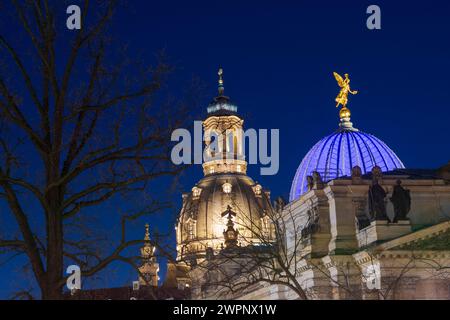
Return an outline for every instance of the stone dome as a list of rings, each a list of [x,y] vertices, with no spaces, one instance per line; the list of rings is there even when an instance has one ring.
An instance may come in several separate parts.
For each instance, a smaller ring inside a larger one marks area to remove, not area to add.
[[[236,214],[235,225],[239,233],[238,239],[241,245],[257,243],[259,238],[254,236],[254,232],[260,232],[263,227],[263,220],[265,215],[271,208],[269,192],[262,189],[260,185],[244,174],[235,173],[223,174],[225,173],[207,175],[194,186],[191,192],[183,194],[183,205],[177,223],[177,234],[178,258],[185,257],[191,253],[200,259],[204,255],[208,247],[216,251],[220,250],[225,242],[223,233],[226,228],[226,220],[222,215],[229,205]]]
[[[403,163],[391,149],[382,141],[376,137],[370,134],[362,132],[352,126],[349,117],[341,117],[341,124],[338,130],[322,139],[313,146],[300,163],[293,180],[290,192],[290,201],[297,199],[308,190],[307,185],[307,176],[311,176],[313,171],[317,171],[321,176],[323,181],[329,181],[342,176],[351,176],[351,171],[354,166],[359,166],[363,174],[370,172],[374,166],[379,166],[383,172],[397,169],[404,168]]]

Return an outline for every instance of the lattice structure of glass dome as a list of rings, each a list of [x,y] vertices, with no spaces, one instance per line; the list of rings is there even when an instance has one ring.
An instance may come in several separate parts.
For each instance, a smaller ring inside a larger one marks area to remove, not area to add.
[[[351,169],[355,166],[359,166],[363,174],[371,171],[374,166],[379,166],[382,171],[390,171],[396,169],[404,168],[403,163],[391,149],[381,140],[370,134],[362,132],[353,127],[348,113],[348,117],[341,117],[341,124],[338,130],[322,139],[313,146],[303,159],[295,174],[290,191],[290,201],[297,199],[308,190],[307,185],[307,176],[311,176],[313,171],[317,171],[321,176],[323,181],[329,181],[344,176],[351,176]]]

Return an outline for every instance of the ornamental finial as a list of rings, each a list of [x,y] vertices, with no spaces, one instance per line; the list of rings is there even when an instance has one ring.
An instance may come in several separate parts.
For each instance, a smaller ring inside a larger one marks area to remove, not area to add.
[[[354,95],[358,93],[358,91],[354,90],[353,92],[350,88],[350,79],[348,74],[347,73],[344,75],[345,79],[342,78],[338,73],[334,72],[333,73],[333,74],[340,88],[341,88],[339,93],[335,100],[337,104],[336,105],[337,108],[340,104],[342,107],[339,114],[341,119],[348,118],[350,118],[351,112],[350,114],[350,110],[347,107],[348,99],[348,95],[349,93]]]
[[[145,235],[144,239],[145,241],[149,241],[150,240],[149,225],[147,222],[145,225]]]
[[[230,205],[228,205],[226,211],[221,214],[222,217],[227,217],[228,221],[226,225],[227,229],[223,231],[225,246],[228,248],[232,247],[236,247],[238,243],[238,236],[239,232],[234,227],[233,217],[236,217],[236,213],[232,210]]]
[[[224,88],[223,75],[223,69],[220,67],[218,71],[219,80],[218,81],[218,86],[219,96],[222,96],[224,92]]]

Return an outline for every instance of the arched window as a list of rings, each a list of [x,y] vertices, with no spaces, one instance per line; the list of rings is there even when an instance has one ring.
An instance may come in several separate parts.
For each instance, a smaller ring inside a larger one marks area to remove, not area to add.
[[[186,222],[186,229],[185,227],[186,234],[186,239],[188,240],[192,240],[196,238],[196,221],[191,218],[189,218]]]

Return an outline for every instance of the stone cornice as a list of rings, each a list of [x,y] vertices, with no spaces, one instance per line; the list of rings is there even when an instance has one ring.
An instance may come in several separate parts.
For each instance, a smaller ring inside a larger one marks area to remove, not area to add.
[[[405,258],[424,259],[437,258],[446,259],[450,258],[450,250],[446,251],[423,250],[390,250],[383,252],[379,253],[377,257],[380,258],[398,259]]]

